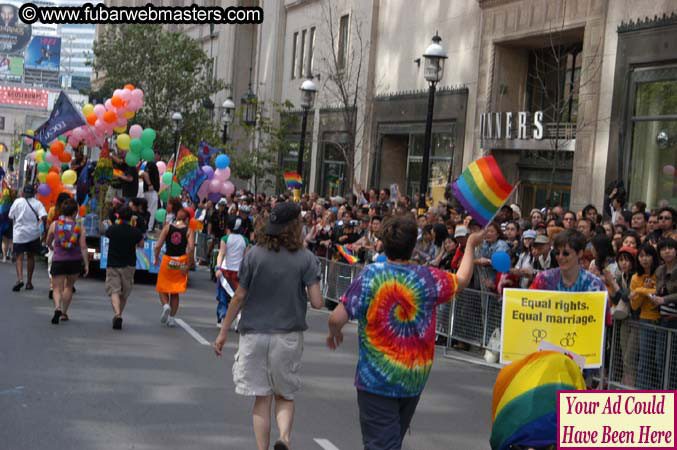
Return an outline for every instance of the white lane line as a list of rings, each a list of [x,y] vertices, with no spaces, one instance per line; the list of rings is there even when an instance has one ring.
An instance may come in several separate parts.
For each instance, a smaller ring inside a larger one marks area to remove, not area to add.
[[[340,450],[336,446],[332,444],[329,440],[325,439],[315,438],[314,441],[321,447],[325,450]]]
[[[181,319],[176,318],[174,321],[190,335],[199,343],[206,346],[212,345],[206,340],[196,331],[189,325]]]

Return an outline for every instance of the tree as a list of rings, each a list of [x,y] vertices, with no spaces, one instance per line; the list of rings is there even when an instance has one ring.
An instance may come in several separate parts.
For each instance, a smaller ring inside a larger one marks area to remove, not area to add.
[[[92,95],[100,101],[111,96],[114,90],[121,88],[129,82],[144,91],[144,106],[132,121],[157,131],[155,151],[163,155],[172,155],[174,142],[171,115],[175,110],[181,112],[183,119],[181,134],[183,143],[190,148],[195,148],[203,138],[214,134],[215,125],[209,111],[202,106],[205,100],[225,88],[225,82],[212,76],[212,62],[196,41],[182,33],[168,31],[160,25],[134,25],[107,27],[102,36],[94,44],[93,70],[104,77],[103,85]]]

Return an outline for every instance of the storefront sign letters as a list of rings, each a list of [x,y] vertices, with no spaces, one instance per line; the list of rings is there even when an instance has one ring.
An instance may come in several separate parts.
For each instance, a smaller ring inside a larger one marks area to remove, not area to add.
[[[509,139],[528,140],[526,139],[543,140],[543,111],[537,111],[532,114],[528,112],[519,112],[515,113],[511,112],[492,112],[482,113],[480,117],[480,127],[482,139],[489,139],[494,140]]]

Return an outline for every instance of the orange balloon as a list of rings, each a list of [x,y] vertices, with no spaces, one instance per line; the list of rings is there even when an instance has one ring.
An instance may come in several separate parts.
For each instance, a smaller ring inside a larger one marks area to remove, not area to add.
[[[135,89],[135,86],[131,84],[127,84],[124,86],[124,90],[125,89],[132,91]]]
[[[121,97],[114,95],[111,99],[111,103],[114,107],[119,108],[123,106],[124,105],[124,101]]]
[[[46,182],[51,189],[51,193],[55,192],[60,183],[60,178],[57,172],[49,172],[47,175]]]
[[[90,113],[86,118],[88,124],[92,126],[94,126],[96,122],[97,118],[96,114],[94,113]]]
[[[79,213],[80,217],[84,217],[86,214],[86,209],[85,205],[81,205],[79,209]]]
[[[64,151],[59,156],[59,158],[60,162],[64,163],[68,163],[71,161],[72,157],[73,156],[69,153]]]
[[[105,112],[103,118],[106,123],[112,123],[116,121],[117,120],[117,116],[115,112],[109,110]]]
[[[59,167],[53,166],[48,169],[48,174],[51,173],[56,173],[58,175],[60,171]]]
[[[62,142],[58,140],[56,140],[50,144],[50,151],[53,155],[58,156],[62,153],[64,148]]]

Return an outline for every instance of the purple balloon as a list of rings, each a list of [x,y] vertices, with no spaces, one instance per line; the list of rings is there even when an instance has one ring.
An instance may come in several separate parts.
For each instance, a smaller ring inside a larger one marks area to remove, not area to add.
[[[218,192],[212,192],[208,194],[208,199],[214,203],[217,203],[221,198],[222,197],[220,193]]]
[[[214,175],[214,171],[212,167],[208,165],[203,165],[202,168],[203,173],[206,175],[208,180],[210,180],[212,179]]]
[[[45,183],[43,183],[39,185],[38,190],[37,190],[39,194],[43,196],[47,196],[50,195],[51,191],[50,187]]]

